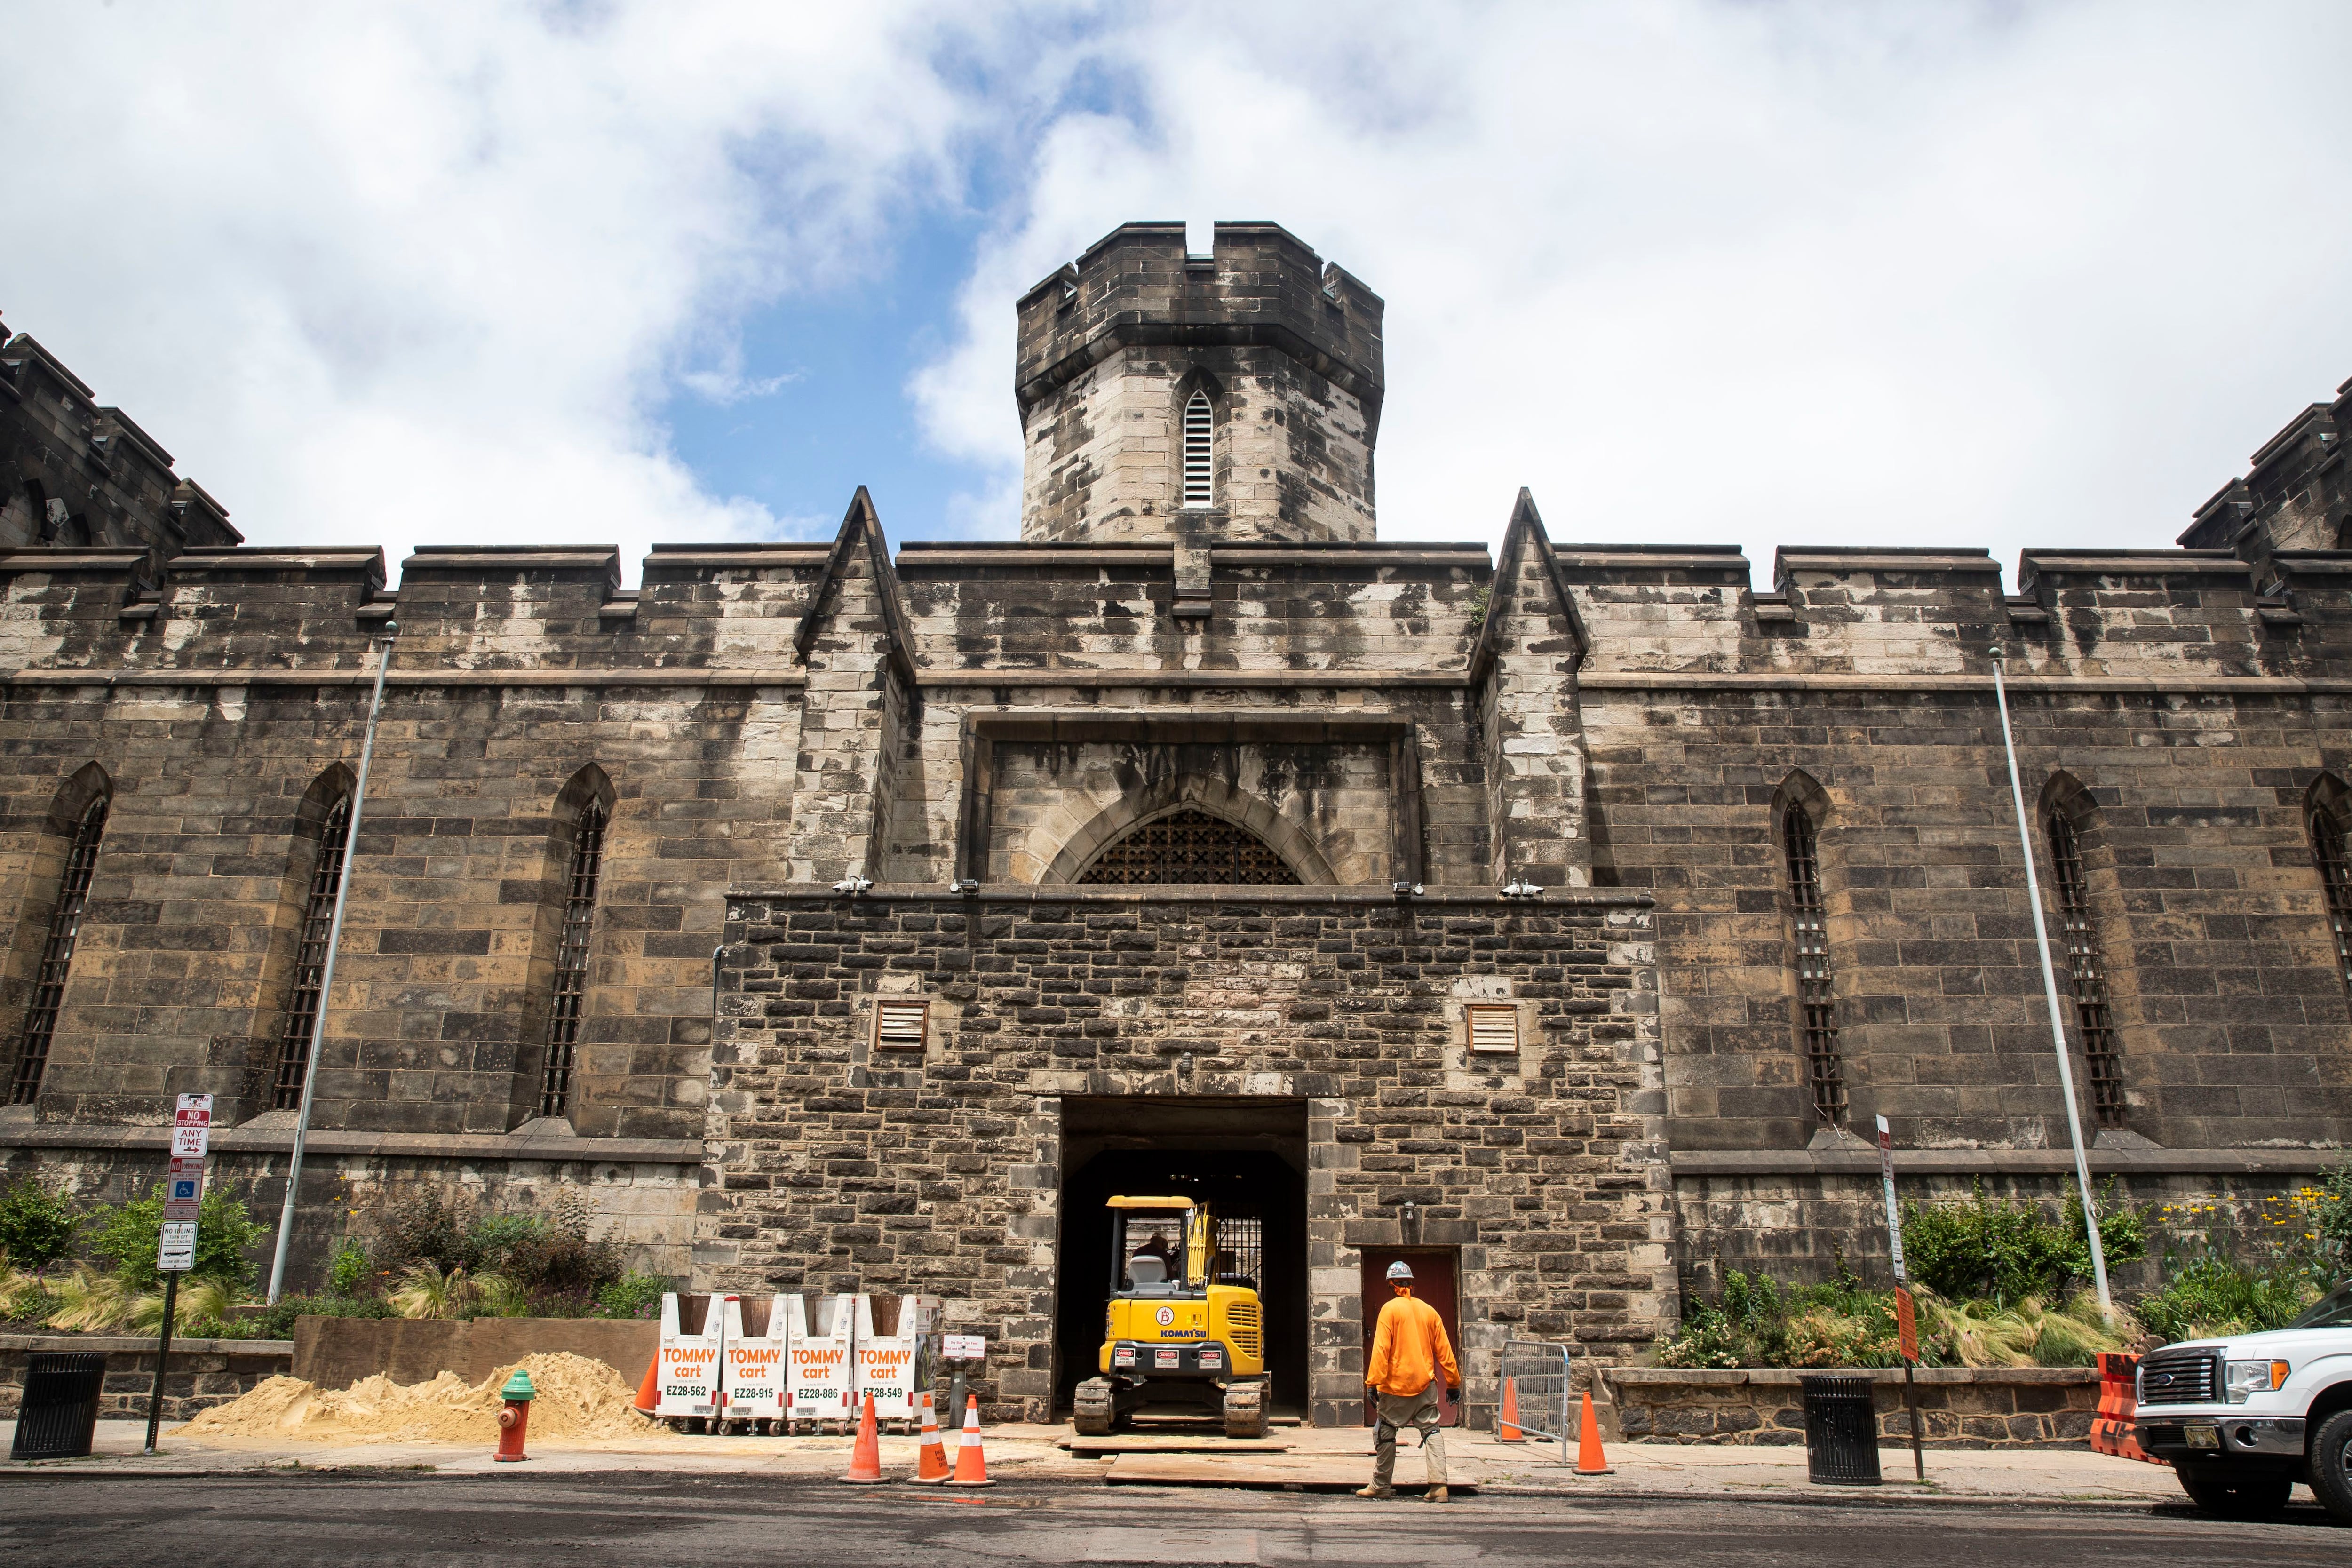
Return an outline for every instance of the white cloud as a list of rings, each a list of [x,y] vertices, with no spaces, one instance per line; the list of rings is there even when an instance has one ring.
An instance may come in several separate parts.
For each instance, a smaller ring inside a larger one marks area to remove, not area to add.
[[[348,7],[122,1],[107,7],[17,6],[1,112],[12,214],[0,305],[178,455],[256,541],[415,542],[610,540],[755,535],[830,527],[708,490],[669,450],[660,410],[678,392],[723,405],[773,390],[746,370],[736,325],[776,297],[866,277],[913,215],[994,203],[959,303],[963,329],[910,387],[927,437],[975,472],[950,519],[989,532],[1014,527],[1019,444],[1009,396],[1013,298],[1120,220],[1276,218],[1387,296],[1389,384],[1379,478],[1388,537],[1491,537],[1522,482],[1563,538],[1739,540],[1766,569],[1774,542],[2117,543],[2164,541],[2293,412],[2352,372],[2340,150],[2352,141],[2352,11],[2324,0],[2228,7],[2161,0],[1874,8],[1829,1],[1348,6],[1196,0],[1181,8],[903,0],[862,5],[507,0]]]
[[[631,567],[652,538],[764,535],[798,526],[753,502],[703,493],[650,416],[673,383],[720,398],[751,395],[730,328],[739,312],[785,289],[835,279],[867,258],[893,212],[954,184],[953,158],[979,106],[935,61],[961,47],[947,5],[558,6],[506,2],[369,7],[132,4],[16,8],[0,133],[10,149],[9,325],[33,333],[173,449],[255,541],[383,542],[396,563],[415,542],[620,540]]]
[[[1532,486],[1558,538],[1741,542],[1764,575],[1775,543],[1853,542],[1990,545],[2011,565],[2021,545],[2164,543],[2290,415],[2352,373],[2352,321],[2337,307],[2352,268],[2352,205],[2340,200],[2342,148],[2352,139],[2352,12],[2328,3],[2229,7],[2117,0],[2024,9],[1645,2],[1322,12],[1257,4],[1142,12],[1092,44],[1119,111],[1071,112],[1045,128],[1020,201],[982,251],[961,302],[966,332],[913,386],[931,439],[994,472],[987,525],[1009,531],[1019,440],[1007,397],[1013,296],[1125,218],[1276,218],[1385,295],[1389,389],[1381,437],[1380,508],[1387,538],[1494,536],[1519,484]]]

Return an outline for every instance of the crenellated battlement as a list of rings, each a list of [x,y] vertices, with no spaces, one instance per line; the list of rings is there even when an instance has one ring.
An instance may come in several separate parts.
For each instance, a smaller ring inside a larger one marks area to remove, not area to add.
[[[241,542],[223,507],[198,486],[175,475],[173,456],[119,408],[98,405],[94,392],[32,336],[0,332],[0,548],[48,545],[73,548],[141,548],[158,562],[191,548],[212,548]]]
[[[1118,228],[1021,297],[1015,397],[1024,416],[1039,401],[1123,346],[1273,347],[1341,385],[1374,410],[1384,387],[1381,298],[1276,224],[1216,223],[1210,256],[1189,255],[1181,223],[1129,223]]]

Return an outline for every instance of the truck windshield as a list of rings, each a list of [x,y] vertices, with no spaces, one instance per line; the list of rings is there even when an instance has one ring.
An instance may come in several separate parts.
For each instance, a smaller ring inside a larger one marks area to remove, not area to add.
[[[2352,1328],[2352,1281],[2339,1286],[2287,1325],[2288,1329],[2320,1328]]]

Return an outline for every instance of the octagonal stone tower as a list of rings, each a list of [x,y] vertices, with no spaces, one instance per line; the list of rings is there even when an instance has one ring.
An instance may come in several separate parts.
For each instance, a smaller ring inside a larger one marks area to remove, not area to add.
[[[1118,228],[1021,299],[1015,390],[1025,437],[1023,538],[1028,542],[1371,542],[1375,536],[1373,457],[1383,386],[1382,300],[1275,223],[1217,223],[1210,256],[1188,255],[1183,224],[1135,222]]]

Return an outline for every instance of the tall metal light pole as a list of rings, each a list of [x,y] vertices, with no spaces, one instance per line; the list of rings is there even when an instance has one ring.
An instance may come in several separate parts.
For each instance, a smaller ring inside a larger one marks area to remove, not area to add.
[[[2049,937],[2041,903],[2035,861],[2005,694],[2004,651],[1997,643],[1990,649],[2000,718],[2050,1020],[2097,1294],[2103,1315],[2112,1320],[2113,1310],[2101,1237],[2088,1179],[2087,1163]]]
[[[379,657],[360,762],[345,831],[344,852],[319,986],[319,1001],[311,1031],[267,1300],[272,1307],[280,1300],[320,1056],[329,1016],[333,974],[362,820],[373,743],[381,710],[386,672],[397,633],[397,623],[387,621],[377,642]]]

